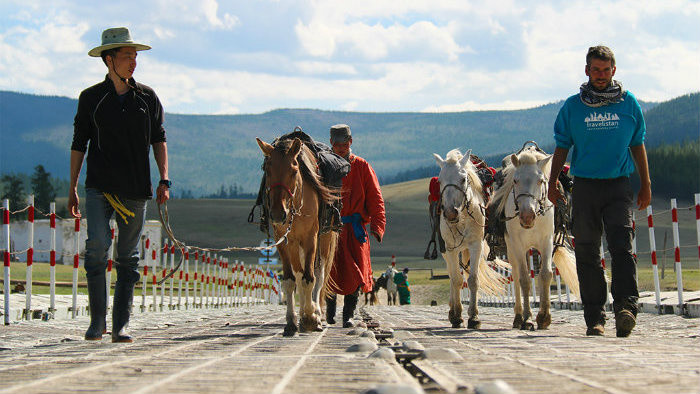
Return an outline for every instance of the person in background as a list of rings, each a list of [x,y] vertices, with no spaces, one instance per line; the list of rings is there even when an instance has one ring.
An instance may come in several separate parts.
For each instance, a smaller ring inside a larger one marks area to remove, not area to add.
[[[406,305],[411,304],[411,296],[410,285],[407,276],[410,268],[404,268],[402,272],[397,273],[394,277],[394,281],[397,286],[397,288],[399,295],[399,301],[400,305]]]
[[[132,342],[132,337],[126,332],[132,305],[134,285],[141,278],[138,269],[138,244],[144,227],[146,203],[153,195],[149,157],[151,146],[160,175],[156,193],[158,203],[162,204],[169,199],[168,159],[165,131],[163,127],[164,110],[153,89],[134,80],[137,52],[150,49],[147,45],[134,42],[127,27],[106,29],[102,34],[102,44],[89,51],[87,55],[101,58],[107,68],[107,75],[103,81],[81,92],[75,119],[70,161],[70,185],[68,208],[73,217],[81,218],[77,188],[84,157],[87,151],[86,199],[87,229],[85,260],[91,322],[85,334],[85,340],[101,340],[106,330],[107,287],[105,273],[108,258],[107,253],[112,241],[109,221],[115,215],[119,231],[115,266],[117,274],[113,299],[112,342]]]

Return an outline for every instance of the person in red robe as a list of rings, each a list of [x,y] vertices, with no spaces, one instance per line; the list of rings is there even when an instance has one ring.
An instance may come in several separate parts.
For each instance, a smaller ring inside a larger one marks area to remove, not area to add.
[[[343,226],[339,238],[333,266],[330,273],[334,293],[344,295],[343,318],[343,327],[353,327],[352,320],[360,291],[367,292],[371,291],[373,285],[370,255],[370,233],[380,244],[385,231],[386,219],[384,202],[377,177],[372,167],[365,159],[353,154],[351,150],[352,140],[350,126],[343,124],[331,126],[330,133],[330,141],[334,152],[347,160],[351,165],[350,173],[342,179],[342,206],[341,215]],[[327,308],[326,319],[329,324],[335,324],[336,296],[326,297]],[[369,223],[369,235],[366,227]]]

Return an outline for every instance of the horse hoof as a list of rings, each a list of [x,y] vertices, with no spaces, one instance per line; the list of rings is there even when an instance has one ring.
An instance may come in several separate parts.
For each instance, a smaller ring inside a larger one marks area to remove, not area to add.
[[[452,326],[452,328],[463,328],[464,326],[463,318],[458,321],[453,321],[451,322]]]
[[[537,315],[536,319],[537,325],[539,330],[546,329],[550,326],[551,322],[551,315],[547,314],[541,314],[541,313]]]
[[[286,325],[283,332],[283,336],[288,337],[294,336],[297,333],[298,329],[296,325],[288,325],[290,324]]]
[[[316,331],[322,331],[320,320],[316,319],[312,318],[302,318],[299,325],[299,331],[303,333],[307,332]]]
[[[467,328],[472,329],[478,329],[481,327],[481,323],[479,320],[475,319],[469,319],[467,324]]]
[[[530,320],[523,322],[520,328],[522,330],[534,331],[535,329],[534,325]]]
[[[524,322],[522,316],[522,315],[517,314],[513,322],[513,328],[521,328]]]

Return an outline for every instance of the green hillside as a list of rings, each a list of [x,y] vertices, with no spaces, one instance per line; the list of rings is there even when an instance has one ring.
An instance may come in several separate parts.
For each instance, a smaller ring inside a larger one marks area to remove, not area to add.
[[[509,111],[484,111],[449,113],[366,113],[312,110],[308,109],[282,109],[254,115],[193,115],[165,114],[173,193],[180,196],[188,190],[194,197],[217,192],[222,187],[235,186],[248,193],[257,190],[261,173],[262,154],[255,142],[255,136],[268,141],[299,126],[316,139],[327,143],[329,126],[336,123],[348,123],[352,127],[354,139],[353,151],[371,162],[381,179],[388,180],[402,172],[433,166],[432,152],[443,154],[453,148],[470,149],[481,157],[498,157],[521,147],[524,141],[535,140],[546,146],[552,139],[552,128],[560,103],[554,103],[530,109]],[[37,164],[42,164],[54,177],[67,178],[73,119],[77,101],[68,98],[40,96],[0,91],[0,129],[2,145],[0,156],[0,173],[31,173]],[[650,144],[681,142],[697,138],[698,93],[662,103],[641,103],[647,111]],[[664,125],[662,142],[654,136],[658,125]],[[674,122],[668,122],[669,114],[673,114]]]

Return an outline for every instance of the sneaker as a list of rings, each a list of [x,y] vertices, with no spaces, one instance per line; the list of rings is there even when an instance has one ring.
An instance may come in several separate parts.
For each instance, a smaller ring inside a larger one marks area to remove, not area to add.
[[[617,337],[628,337],[636,324],[636,319],[633,313],[627,309],[623,309],[615,315],[616,329],[616,333]]]
[[[350,328],[355,327],[355,324],[350,320],[343,322],[343,327],[346,328]]]
[[[603,336],[604,334],[604,326],[601,324],[597,324],[595,325],[587,328],[586,335],[589,336]]]

